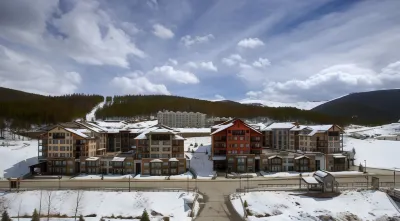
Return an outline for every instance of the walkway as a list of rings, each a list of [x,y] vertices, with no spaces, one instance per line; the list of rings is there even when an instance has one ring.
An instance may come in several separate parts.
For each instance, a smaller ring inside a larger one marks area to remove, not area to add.
[[[223,187],[225,185],[214,185],[210,182],[210,187],[200,189],[201,193],[203,196],[203,200],[200,201],[200,210],[198,215],[195,221],[230,221],[228,220],[234,221],[238,221],[242,220],[240,216],[236,213],[229,200],[229,196],[232,192],[233,194],[232,189]]]

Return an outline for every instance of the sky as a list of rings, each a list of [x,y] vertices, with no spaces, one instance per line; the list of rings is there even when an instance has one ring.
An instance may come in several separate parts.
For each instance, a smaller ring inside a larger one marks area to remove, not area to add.
[[[111,95],[138,94],[166,94],[212,100],[226,99],[238,101],[249,99],[286,102],[315,101],[326,101],[349,93],[383,89],[399,88],[400,82],[400,0],[309,0],[305,1],[289,0],[124,0],[117,1],[99,0],[2,0],[0,4],[0,86],[47,95],[58,95],[76,93]]]

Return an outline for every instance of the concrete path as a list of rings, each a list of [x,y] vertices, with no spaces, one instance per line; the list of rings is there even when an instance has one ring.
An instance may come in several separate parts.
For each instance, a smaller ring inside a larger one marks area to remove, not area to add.
[[[220,185],[215,185],[212,187],[206,188],[202,188],[201,193],[203,196],[203,200],[200,201],[200,205],[201,205],[199,213],[195,221],[227,221],[229,220],[234,221],[238,221],[243,220],[236,212],[233,207],[230,201],[229,195],[234,192],[229,188],[225,188]]]

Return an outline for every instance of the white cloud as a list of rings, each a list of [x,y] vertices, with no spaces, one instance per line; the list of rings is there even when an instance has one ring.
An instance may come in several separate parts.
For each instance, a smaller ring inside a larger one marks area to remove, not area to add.
[[[167,64],[170,64],[175,66],[178,65],[178,61],[174,59],[169,58]]]
[[[181,38],[181,42],[186,46],[189,47],[194,44],[198,44],[207,42],[214,38],[215,37],[211,34],[207,34],[209,35],[201,36],[195,36],[193,37],[189,35],[187,35]]]
[[[114,77],[111,82],[111,86],[124,94],[161,94],[170,95],[170,93],[167,89],[165,85],[161,84],[155,84],[151,82],[145,77],[143,76],[128,75],[126,76],[118,77]]]
[[[259,68],[269,66],[271,65],[271,61],[270,63],[269,59],[265,58],[259,58],[258,60],[254,61],[252,65],[255,67],[261,67]]]
[[[187,66],[194,69],[202,69],[204,70],[217,72],[218,70],[218,68],[213,64],[214,63],[210,61],[206,62],[201,62],[195,63],[197,62],[189,61],[191,62],[187,62],[186,65]]]
[[[43,62],[32,57],[24,55],[0,45],[0,86],[21,90],[34,93],[49,95],[58,95],[74,93],[77,89],[82,80],[80,74],[76,72],[72,72],[61,70],[57,70],[45,62]]]
[[[225,100],[225,97],[219,94],[216,94],[215,97],[217,100]]]
[[[385,67],[378,73],[370,69],[361,67],[354,64],[350,64],[336,65],[322,70],[316,74],[309,77],[303,80],[290,80],[282,82],[270,82],[265,84],[263,91],[251,91],[247,93],[248,96],[253,97],[263,98],[271,100],[276,100],[297,101],[302,98],[305,98],[309,101],[317,101],[341,96],[349,93],[382,89],[394,88],[400,86],[400,60]]]
[[[153,27],[153,34],[158,37],[164,39],[169,39],[174,37],[174,33],[171,30],[160,24],[154,24]]]
[[[13,25],[0,26],[0,35],[10,41],[15,42],[53,54],[58,54],[69,57],[82,64],[101,65],[113,65],[128,68],[129,64],[127,60],[128,55],[134,55],[141,58],[145,57],[145,53],[137,47],[131,40],[129,35],[124,30],[117,28],[114,22],[105,11],[100,8],[98,2],[87,0],[89,1],[76,1],[73,8],[65,14],[60,14],[55,4],[46,4],[44,7],[44,2],[49,2],[58,3],[55,1],[44,1],[40,3],[36,3],[31,1],[21,1],[21,6],[10,4],[5,4],[3,8],[11,14],[21,14],[21,7],[28,11],[23,12],[24,16],[19,16],[18,20],[7,17]],[[47,25],[50,25],[57,30],[56,34],[48,32]],[[50,18],[52,14],[57,14],[56,18]]]
[[[147,73],[147,76],[155,81],[167,81],[185,84],[196,84],[200,82],[196,75],[191,72],[180,70],[178,70],[171,66],[165,65],[164,66],[156,67],[152,70]]]
[[[238,46],[244,48],[249,48],[251,49],[259,47],[264,45],[264,41],[263,43],[260,39],[256,38],[248,38],[244,39],[243,38],[240,42],[239,40]]]
[[[228,66],[233,66],[238,63],[241,62],[245,62],[246,60],[242,58],[239,54],[231,54],[229,57],[225,58],[222,59],[222,63],[223,63]]]
[[[240,63],[239,66],[241,69],[252,69],[252,66],[244,63]]]

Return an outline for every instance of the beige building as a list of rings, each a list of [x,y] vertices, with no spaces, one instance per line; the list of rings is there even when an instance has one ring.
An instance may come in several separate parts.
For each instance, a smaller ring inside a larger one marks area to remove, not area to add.
[[[192,112],[184,112],[176,111],[178,112],[168,111],[159,111],[157,115],[158,120],[159,124],[175,128],[204,128],[206,124],[206,114],[201,113],[197,112],[196,113]]]
[[[93,157],[104,154],[106,150],[98,148],[96,138],[93,131],[87,129],[67,128],[63,127],[60,125],[56,125],[45,134],[41,136],[48,142],[43,152],[47,160],[47,169],[50,174],[73,174],[81,172],[81,160],[87,158]]]

